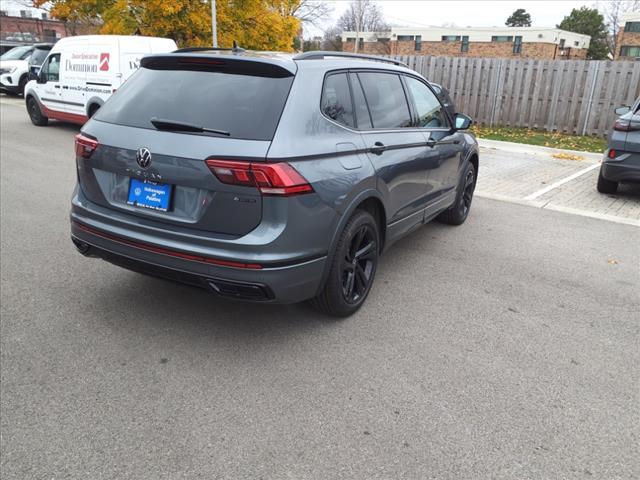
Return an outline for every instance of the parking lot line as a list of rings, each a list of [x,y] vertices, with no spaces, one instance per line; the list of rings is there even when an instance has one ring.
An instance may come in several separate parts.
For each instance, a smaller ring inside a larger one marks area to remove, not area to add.
[[[533,200],[581,176],[595,169],[595,168],[599,168],[600,164],[594,164],[566,177],[551,184],[525,197],[524,196],[524,200]]]

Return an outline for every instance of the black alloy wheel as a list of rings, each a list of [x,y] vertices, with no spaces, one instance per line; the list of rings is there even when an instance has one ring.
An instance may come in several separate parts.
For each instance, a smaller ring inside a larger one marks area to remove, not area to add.
[[[369,292],[373,278],[373,274],[375,269],[374,262],[376,258],[377,247],[376,236],[370,225],[364,224],[352,237],[343,262],[342,290],[344,298],[348,304],[358,304],[363,297]]]

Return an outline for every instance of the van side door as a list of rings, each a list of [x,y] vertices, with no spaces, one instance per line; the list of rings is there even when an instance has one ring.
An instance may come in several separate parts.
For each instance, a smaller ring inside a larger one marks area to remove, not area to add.
[[[375,71],[358,71],[354,76],[355,89],[362,88],[370,116],[371,128],[361,130],[368,151],[368,155],[376,171],[378,188],[386,200],[388,228],[387,234],[390,241],[401,236],[423,221],[425,207],[429,204],[429,193],[427,187],[427,172],[435,167],[437,160],[432,149],[427,147],[426,139],[421,130],[415,127],[410,106],[400,74],[390,71]]]
[[[445,108],[427,83],[416,77],[405,75],[405,82],[416,112],[418,125],[425,137],[428,147],[433,150],[437,158],[437,162],[434,169],[429,170],[427,181],[429,190],[437,193],[437,197],[453,197],[457,187],[463,152],[462,134],[453,129]],[[435,209],[439,209],[440,205],[435,205]]]
[[[76,39],[67,49],[63,50],[62,57],[61,79],[62,95],[68,113],[74,116],[74,121],[81,123],[86,121],[87,79],[87,72],[92,69],[97,68],[98,60],[96,56],[87,51],[87,41],[82,39]]]

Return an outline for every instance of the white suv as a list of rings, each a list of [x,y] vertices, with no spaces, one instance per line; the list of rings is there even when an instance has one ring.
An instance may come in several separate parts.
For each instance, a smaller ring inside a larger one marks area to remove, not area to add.
[[[29,79],[29,70],[30,58],[34,52],[45,52],[45,54],[40,60],[40,65],[46,56],[46,51],[51,48],[51,44],[44,44],[42,50],[40,45],[35,45],[17,46],[8,51],[0,57],[0,90],[12,94],[23,94],[25,86]]]

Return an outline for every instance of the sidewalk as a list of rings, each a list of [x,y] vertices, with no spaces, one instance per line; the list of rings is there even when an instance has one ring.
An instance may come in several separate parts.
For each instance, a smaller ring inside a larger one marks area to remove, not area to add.
[[[640,226],[640,185],[621,185],[616,195],[600,194],[596,189],[600,155],[583,152],[577,152],[503,142],[480,140],[480,171],[476,193],[479,196],[544,208]],[[583,160],[558,159],[551,155],[560,153],[582,156]]]

